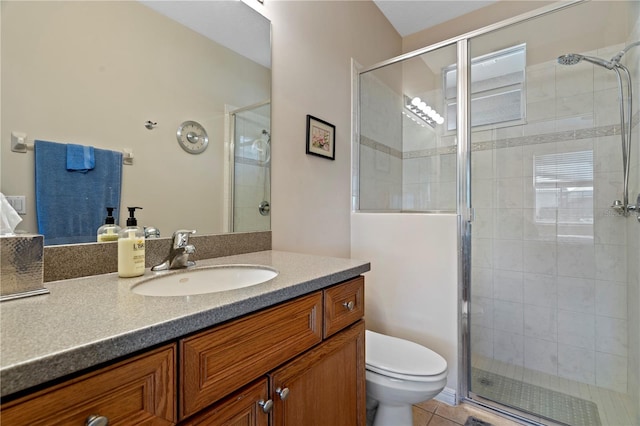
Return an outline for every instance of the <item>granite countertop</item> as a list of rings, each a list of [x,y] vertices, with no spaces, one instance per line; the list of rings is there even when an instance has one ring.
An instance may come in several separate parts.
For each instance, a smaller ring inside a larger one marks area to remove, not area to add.
[[[0,308],[0,384],[2,397],[135,352],[296,297],[350,279],[370,270],[370,264],[364,261],[273,251],[262,251],[245,254],[198,261],[196,267],[224,264],[258,264],[272,267],[279,271],[279,275],[266,283],[231,291],[193,296],[160,297],[142,296],[134,293],[129,289],[139,282],[156,274],[147,269],[141,278],[119,278],[116,273],[44,283],[50,294],[3,302]]]

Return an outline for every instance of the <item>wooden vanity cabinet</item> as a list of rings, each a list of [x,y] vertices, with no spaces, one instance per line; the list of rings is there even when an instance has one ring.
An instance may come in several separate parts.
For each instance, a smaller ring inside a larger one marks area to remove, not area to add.
[[[2,405],[0,416],[3,425],[73,425],[78,426],[89,424],[87,419],[92,416],[108,418],[109,425],[172,425],[177,421],[175,373],[176,345],[171,344],[77,378]]]
[[[110,425],[164,425],[291,426],[365,426],[365,410],[364,298],[364,277],[358,278],[300,297],[271,308],[211,328],[173,343],[1,405],[1,424],[14,425],[88,425],[89,416],[107,417]]]

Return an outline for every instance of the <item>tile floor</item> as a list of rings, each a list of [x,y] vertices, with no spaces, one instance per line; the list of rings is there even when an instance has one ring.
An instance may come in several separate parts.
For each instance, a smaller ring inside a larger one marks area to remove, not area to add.
[[[479,419],[490,423],[494,426],[519,426],[520,424],[505,418],[464,403],[457,406],[453,406],[434,400],[430,400],[413,406],[413,426],[459,426],[464,424],[468,417],[472,415]]]

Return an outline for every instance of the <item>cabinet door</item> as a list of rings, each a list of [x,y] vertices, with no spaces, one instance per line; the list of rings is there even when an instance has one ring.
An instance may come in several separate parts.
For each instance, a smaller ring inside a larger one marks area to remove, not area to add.
[[[268,388],[267,377],[259,380],[239,391],[225,398],[211,408],[181,423],[181,426],[267,426],[269,416],[268,412],[269,406],[273,402],[268,399]]]
[[[93,415],[107,417],[110,425],[175,425],[176,417],[175,378],[175,345],[171,345],[122,362],[99,371],[88,374],[18,400],[2,405],[1,422],[7,425],[85,425],[88,417]]]
[[[360,321],[349,328],[335,335],[320,345],[288,363],[271,374],[271,394],[274,401],[273,422],[274,426],[327,426],[364,426],[366,422],[365,393],[364,323],[364,321]],[[282,399],[280,393],[287,397]]]

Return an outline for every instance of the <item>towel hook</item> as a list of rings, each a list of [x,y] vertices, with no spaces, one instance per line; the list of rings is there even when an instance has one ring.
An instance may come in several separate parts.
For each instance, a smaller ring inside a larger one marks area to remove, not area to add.
[[[157,127],[157,122],[153,122],[149,120],[147,120],[144,124],[144,125],[147,129],[152,130],[156,125]]]

